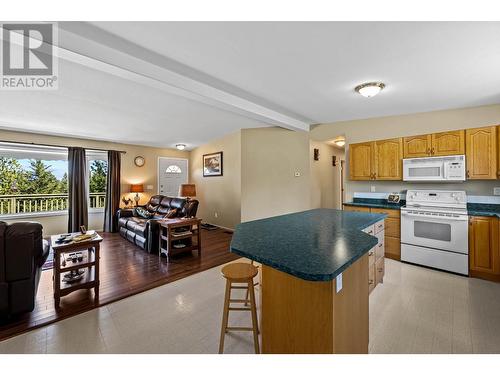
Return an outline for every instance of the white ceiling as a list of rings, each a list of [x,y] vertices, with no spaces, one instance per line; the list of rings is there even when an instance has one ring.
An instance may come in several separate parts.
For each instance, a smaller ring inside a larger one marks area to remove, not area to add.
[[[315,22],[246,22],[118,22],[68,23],[60,23],[60,45],[65,50],[61,53],[59,90],[52,92],[0,92],[0,127],[14,127],[19,129],[165,147],[181,142],[193,147],[241,128],[276,125],[294,129],[307,129],[309,124],[500,103],[500,23],[448,22]],[[388,87],[378,96],[368,100],[352,91],[357,84],[373,80],[384,81]]]

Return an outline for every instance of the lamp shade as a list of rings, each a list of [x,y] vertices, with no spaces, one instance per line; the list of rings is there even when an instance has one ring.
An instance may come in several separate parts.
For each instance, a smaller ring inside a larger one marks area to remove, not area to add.
[[[195,184],[182,184],[179,189],[179,196],[184,197],[195,197],[196,195],[196,189]]]
[[[142,193],[144,190],[144,188],[143,184],[134,184],[130,185],[130,192],[135,193]]]

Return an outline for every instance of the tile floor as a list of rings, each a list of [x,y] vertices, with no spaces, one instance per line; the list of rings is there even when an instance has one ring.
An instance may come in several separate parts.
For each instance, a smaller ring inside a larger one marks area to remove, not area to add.
[[[0,342],[0,353],[217,353],[219,333],[223,299],[224,282],[219,273],[221,266],[201,273],[31,332]],[[500,284],[463,277],[387,260],[385,283],[376,288],[370,297],[370,353],[500,353]],[[228,333],[226,340],[226,353],[253,353],[251,333]],[[230,323],[237,325],[250,324],[250,318],[248,312],[234,312]]]

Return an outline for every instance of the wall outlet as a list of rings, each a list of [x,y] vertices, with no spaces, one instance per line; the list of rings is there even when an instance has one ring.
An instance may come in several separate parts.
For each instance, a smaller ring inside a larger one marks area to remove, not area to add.
[[[218,212],[214,212],[214,217],[217,218],[218,218],[219,214]]]
[[[376,192],[376,186],[371,185],[370,188],[370,192]]]
[[[301,175],[301,173],[297,171],[297,172],[294,173],[295,178],[296,177],[300,177]]]
[[[496,195],[500,195],[500,187],[495,187],[494,190],[493,194]]]

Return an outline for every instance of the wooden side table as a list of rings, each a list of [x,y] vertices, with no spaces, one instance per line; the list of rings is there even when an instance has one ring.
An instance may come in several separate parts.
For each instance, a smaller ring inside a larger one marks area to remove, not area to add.
[[[94,302],[97,304],[99,300],[99,286],[100,282],[99,275],[100,245],[103,239],[100,235],[88,241],[76,242],[65,244],[57,244],[56,241],[61,235],[55,235],[51,237],[51,244],[54,254],[53,282],[55,306],[58,308],[60,304],[60,298],[80,289],[94,289]],[[86,257],[82,262],[70,263],[63,266],[61,260],[62,255],[75,252],[87,252]],[[86,269],[86,273],[81,280],[65,284],[63,278],[65,273],[81,269]]]
[[[170,219],[160,220],[159,240],[160,256],[165,255],[168,263],[170,256],[181,253],[196,250],[198,251],[198,256],[201,256],[201,219],[197,218],[176,218],[174,219]],[[178,232],[180,228],[184,228],[189,229],[184,233]],[[180,244],[185,245],[180,248]]]

